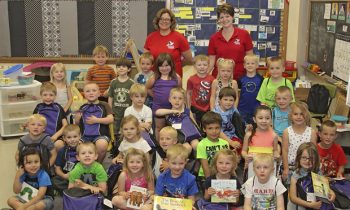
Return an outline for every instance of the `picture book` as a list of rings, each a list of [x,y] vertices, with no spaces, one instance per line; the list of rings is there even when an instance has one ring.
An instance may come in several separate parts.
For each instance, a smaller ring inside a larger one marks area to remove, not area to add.
[[[329,182],[327,177],[320,175],[317,174],[312,172],[311,174],[312,178],[313,185],[314,191],[314,196],[320,200],[324,202],[330,203],[329,202],[329,197],[330,187]]]
[[[233,191],[237,189],[237,185],[236,180],[220,180],[215,179],[211,180],[211,187],[214,188],[216,193],[215,194],[211,196],[211,202],[216,203],[237,203],[238,201],[238,197],[233,196]]]
[[[156,210],[192,210],[192,200],[188,199],[176,198],[167,197],[159,196],[155,196],[154,199],[154,204],[153,209]]]
[[[35,188],[28,184],[29,183],[23,182],[22,184],[22,188],[19,194],[18,195],[19,199],[25,202],[26,202],[30,201],[33,197],[37,196],[38,192],[38,189]]]
[[[132,185],[131,184],[130,193],[130,197],[127,201],[127,207],[134,209],[139,209],[143,206],[144,202],[144,195],[148,194],[147,193],[147,189],[145,188],[140,187]]]

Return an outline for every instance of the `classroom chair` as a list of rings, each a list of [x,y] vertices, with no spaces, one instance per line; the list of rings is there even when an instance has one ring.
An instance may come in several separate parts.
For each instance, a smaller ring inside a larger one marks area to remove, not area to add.
[[[335,98],[337,87],[335,85],[329,84],[321,84],[323,85],[328,89],[329,93],[329,97],[328,101],[327,110],[323,113],[316,113],[310,112],[312,118],[318,119],[320,122],[321,124],[323,121],[323,117],[324,119],[327,115],[329,111],[329,108],[331,104],[333,99]]]

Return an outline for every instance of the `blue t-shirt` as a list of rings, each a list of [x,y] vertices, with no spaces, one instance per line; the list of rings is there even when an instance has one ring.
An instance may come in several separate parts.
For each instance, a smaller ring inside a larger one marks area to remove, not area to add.
[[[272,115],[273,125],[274,130],[278,136],[282,136],[285,129],[290,126],[290,124],[288,116],[290,109],[287,110],[289,111],[281,111],[279,107],[274,107],[272,111]]]
[[[192,196],[198,193],[198,188],[195,180],[195,176],[194,176],[185,169],[184,170],[181,176],[172,179],[170,169],[167,169],[166,171],[159,175],[156,185],[155,192],[156,195],[178,198],[187,198],[188,196]]]
[[[226,111],[222,111],[222,110],[219,105],[216,105],[213,111],[221,115],[222,119],[222,125],[221,129],[224,134],[231,139],[234,138],[232,137],[238,138],[236,134],[235,133],[235,128],[232,122],[233,113],[236,112],[238,112],[239,113],[237,109],[235,108],[234,107]]]
[[[49,175],[44,171],[46,170],[40,169],[37,173],[36,175],[32,176],[25,172],[20,178],[20,182],[23,183],[25,180],[26,182],[26,183],[37,189],[38,189],[41,187],[47,187],[52,185],[51,182]]]

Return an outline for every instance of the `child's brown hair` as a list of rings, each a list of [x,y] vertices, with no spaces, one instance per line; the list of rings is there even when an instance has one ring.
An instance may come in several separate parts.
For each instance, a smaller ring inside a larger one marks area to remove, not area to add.
[[[236,99],[236,91],[231,87],[226,87],[222,88],[219,92],[219,97],[220,101],[223,97],[228,97],[232,96],[234,99],[235,101]]]
[[[127,172],[129,174],[131,174],[131,171],[128,169],[127,164],[131,156],[141,156],[143,164],[143,170],[142,168],[143,173],[146,177],[147,182],[151,182],[153,178],[152,171],[150,166],[150,162],[148,157],[144,151],[134,148],[129,148],[126,153],[125,157],[123,161],[123,170]]]
[[[192,63],[196,64],[196,62],[200,61],[204,61],[208,62],[209,65],[209,57],[207,55],[201,54],[200,55],[196,55],[194,58],[194,62]]]
[[[306,150],[308,152],[310,160],[308,161],[312,162],[312,166],[311,171],[317,174],[320,166],[320,160],[317,148],[316,147],[313,143],[309,142],[306,143],[303,143],[299,146],[295,160],[296,170],[297,173],[299,173],[301,168],[300,162],[302,157],[302,153]]]
[[[40,94],[41,96],[43,92],[53,92],[56,97],[57,93],[57,89],[55,85],[51,82],[46,82],[42,84],[40,88]]]
[[[276,56],[272,57],[269,57],[267,60],[267,67],[270,68],[271,64],[271,63],[276,62],[280,62],[283,68],[284,66],[284,59],[280,56]]]
[[[308,109],[308,107],[306,103],[302,102],[292,102],[290,106],[291,110],[288,114],[289,119],[293,124],[292,120],[292,116],[295,109],[300,109],[305,120],[305,124],[308,126],[310,126],[311,122],[311,115]]]
[[[237,165],[238,159],[236,154],[233,150],[227,149],[224,149],[217,151],[211,163],[211,173],[212,175],[216,175],[218,173],[217,168],[217,161],[220,155],[227,156],[228,156],[233,163],[233,166],[231,171],[231,175],[236,175],[235,171],[237,167]]]
[[[97,45],[93,50],[93,56],[94,56],[100,53],[106,53],[104,54],[108,57],[109,52],[108,51],[108,50],[105,46],[101,45]]]
[[[201,120],[202,124],[202,128],[205,129],[207,125],[212,124],[218,124],[220,127],[221,129],[222,123],[222,119],[221,115],[212,111],[208,111],[210,112],[206,112],[203,116]]]
[[[73,131],[78,133],[80,136],[80,127],[78,125],[74,124],[70,124],[66,126],[65,127],[63,131],[63,136],[67,135],[67,133],[72,132],[73,132]]]
[[[128,115],[123,118],[122,119],[120,125],[121,132],[122,134],[121,136],[123,139],[123,131],[122,133],[123,128],[124,125],[130,122],[131,123],[135,126],[136,126],[137,130],[137,136],[140,137],[141,133],[140,123],[139,122],[137,118],[133,115]]]
[[[83,147],[88,147],[92,148],[95,154],[97,154],[97,149],[94,143],[92,142],[84,142],[80,143],[77,147],[76,152],[78,156]]]
[[[323,127],[328,127],[332,128],[336,130],[337,128],[337,126],[335,122],[331,120],[325,120],[327,121],[323,121],[319,129],[320,132],[323,132],[321,131],[325,128]]]
[[[131,69],[132,63],[131,65],[131,61],[124,57],[119,57],[121,58],[117,58],[116,63],[116,67],[123,66],[125,66],[129,69]]]

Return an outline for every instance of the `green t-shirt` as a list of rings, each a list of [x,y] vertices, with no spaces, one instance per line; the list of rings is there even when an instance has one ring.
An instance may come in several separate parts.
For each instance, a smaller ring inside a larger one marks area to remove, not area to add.
[[[74,183],[75,180],[78,179],[82,180],[85,183],[95,186],[97,186],[97,184],[102,182],[106,182],[108,178],[105,170],[101,164],[95,161],[90,167],[86,167],[81,164],[80,162],[76,164],[74,168],[69,174],[69,183]]]
[[[117,77],[116,79],[112,80],[112,81],[109,88],[108,96],[112,98],[112,109],[116,120],[121,119],[124,117],[124,113],[125,109],[131,105],[131,101],[129,93],[129,91],[134,82],[133,80],[129,79],[124,82],[120,82]]]
[[[275,106],[275,94],[278,87],[282,86],[286,86],[289,88],[290,88],[292,95],[292,101],[294,101],[294,93],[292,84],[289,79],[283,78],[282,79],[280,82],[276,83],[272,82],[273,81],[269,78],[265,78],[261,86],[256,99],[262,103],[266,104],[267,105],[272,108],[273,107]]]
[[[197,148],[197,159],[207,159],[210,166],[212,160],[214,157],[217,151],[224,149],[228,149],[230,147],[229,146],[228,142],[224,140],[219,138],[219,141],[215,142],[212,141],[207,138],[204,138],[198,143]],[[198,176],[204,176],[204,174],[202,166],[201,165]]]

